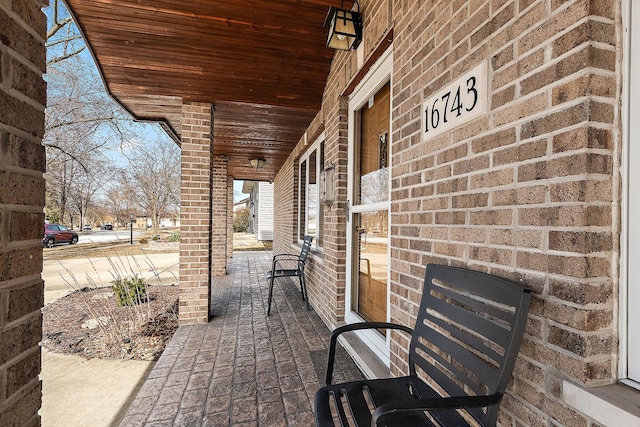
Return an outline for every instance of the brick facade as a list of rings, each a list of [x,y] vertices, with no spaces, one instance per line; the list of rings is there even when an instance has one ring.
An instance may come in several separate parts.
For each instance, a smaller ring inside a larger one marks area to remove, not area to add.
[[[40,425],[38,412],[41,403],[40,360],[40,342],[42,331],[43,282],[41,276],[43,263],[41,242],[43,226],[45,153],[41,143],[44,132],[44,111],[46,100],[46,85],[42,78],[45,68],[45,48],[46,18],[40,9],[47,4],[42,1],[0,1],[0,426]]]
[[[462,266],[496,274],[525,284],[535,292],[528,325],[512,384],[502,406],[500,425],[551,425],[588,426],[592,421],[566,404],[561,397],[562,382],[567,380],[586,387],[614,382],[617,375],[617,318],[620,197],[620,2],[608,0],[566,1],[439,1],[361,0],[365,38],[358,52],[336,52],[324,95],[322,110],[275,179],[275,251],[288,251],[297,238],[297,162],[308,136],[323,124],[325,133],[326,160],[336,164],[337,203],[324,213],[324,253],[313,253],[307,278],[312,305],[330,327],[343,321],[346,272],[347,128],[348,96],[378,46],[393,33],[393,56],[391,113],[390,320],[412,325],[418,307],[425,264],[431,262]],[[423,142],[422,133],[423,102],[484,60],[488,66],[488,113]],[[391,372],[405,372],[406,348],[394,332],[391,345]]]

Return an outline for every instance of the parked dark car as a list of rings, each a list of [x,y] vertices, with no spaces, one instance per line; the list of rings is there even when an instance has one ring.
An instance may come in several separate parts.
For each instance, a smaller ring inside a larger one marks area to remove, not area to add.
[[[61,243],[67,243],[74,244],[78,242],[78,234],[73,230],[68,229],[66,226],[59,224],[52,223],[54,224],[44,224],[44,236],[42,242],[43,247],[47,247],[50,248],[54,246],[54,244]]]
[[[101,227],[102,230],[113,230],[113,225],[109,223],[105,224],[104,223]]]

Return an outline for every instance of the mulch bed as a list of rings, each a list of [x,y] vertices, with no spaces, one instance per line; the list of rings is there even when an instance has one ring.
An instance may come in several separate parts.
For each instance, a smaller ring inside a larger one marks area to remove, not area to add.
[[[48,305],[43,308],[43,346],[53,352],[80,355],[88,358],[157,360],[178,326],[178,286],[148,286],[148,301],[134,306],[119,306],[115,295],[110,287],[96,288],[85,288],[76,291]]]

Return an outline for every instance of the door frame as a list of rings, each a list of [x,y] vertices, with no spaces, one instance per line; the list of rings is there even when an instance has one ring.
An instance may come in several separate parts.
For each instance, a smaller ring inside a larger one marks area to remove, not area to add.
[[[385,84],[390,83],[390,109],[392,109],[393,91],[392,77],[393,59],[392,48],[389,48],[376,62],[354,90],[349,100],[348,117],[348,170],[347,189],[349,208],[347,212],[347,252],[345,304],[345,320],[347,324],[362,322],[363,318],[351,309],[355,294],[354,290],[355,284],[353,279],[359,270],[359,264],[355,258],[353,226],[353,215],[359,213],[386,209],[390,211],[391,179],[389,179],[389,197],[387,202],[381,202],[367,205],[365,209],[359,206],[349,206],[353,199],[355,164],[356,155],[355,150],[357,141],[359,137],[359,127],[357,121],[357,113]],[[380,359],[386,366],[390,367],[390,334],[384,336],[378,332],[370,330],[356,331],[358,336]],[[392,122],[390,113],[389,122],[389,146],[391,151],[392,143]],[[389,318],[390,306],[389,290],[390,286],[387,286],[387,322]],[[389,155],[389,172],[391,175],[392,161],[392,156]],[[390,250],[388,250],[387,257],[390,266]],[[391,215],[388,215],[389,231]],[[389,283],[389,272],[387,272],[387,283]]]
[[[633,8],[631,0],[622,0],[622,6],[623,47],[621,116],[622,120],[622,154],[621,175],[623,192],[621,204],[622,224],[621,237],[619,307],[619,352],[618,377],[620,381],[635,388],[640,388],[640,378],[629,379],[629,367],[632,362],[636,368],[635,372],[639,371],[640,360],[630,360],[630,344],[632,340],[631,333],[639,334],[636,329],[631,328],[632,316],[638,316],[637,312],[632,313],[629,308],[632,303],[630,290],[631,284],[630,278],[636,265],[629,260],[633,253],[637,254],[640,250],[638,239],[630,236],[631,231],[630,226],[632,219],[631,212],[640,212],[640,201],[637,196],[632,200],[631,195],[637,193],[638,188],[631,189],[632,181],[636,187],[640,181],[640,170],[629,166],[640,161],[640,150],[631,150],[631,137],[640,141],[640,124],[631,120],[631,111],[640,112],[640,84],[631,82],[632,71],[640,72],[640,54],[632,55],[632,45],[640,45],[640,31],[632,32],[633,24],[637,23],[636,28],[640,28],[640,7]],[[637,346],[638,336],[634,336]],[[635,297],[639,296],[636,291]]]

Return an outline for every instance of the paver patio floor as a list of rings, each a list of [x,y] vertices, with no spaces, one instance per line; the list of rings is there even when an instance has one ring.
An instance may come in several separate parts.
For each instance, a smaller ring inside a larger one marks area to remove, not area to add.
[[[328,345],[329,331],[313,310],[307,311],[306,306],[301,300],[297,283],[288,279],[278,279],[274,288],[274,300],[270,317],[266,317],[268,289],[265,272],[270,269],[271,251],[236,253],[229,264],[228,275],[216,278],[212,286],[212,320],[206,324],[180,327],[172,339],[129,408],[119,426],[260,426],[313,426],[313,396],[323,378]],[[335,382],[359,378],[361,374],[343,351],[338,358]]]

